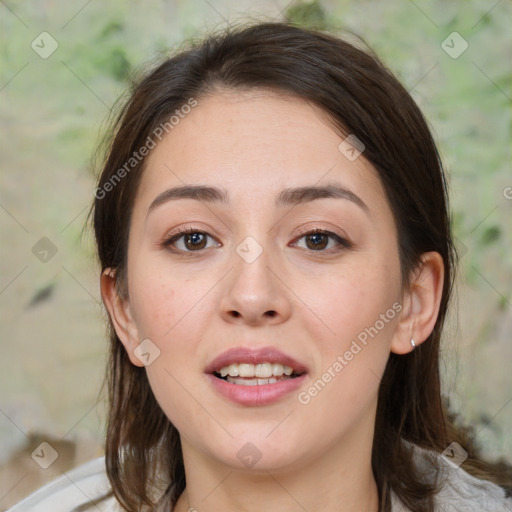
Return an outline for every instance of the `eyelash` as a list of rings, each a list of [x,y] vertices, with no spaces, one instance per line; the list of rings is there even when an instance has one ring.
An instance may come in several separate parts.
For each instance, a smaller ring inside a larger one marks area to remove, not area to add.
[[[295,240],[297,242],[306,236],[318,234],[327,236],[333,239],[338,243],[337,247],[325,250],[325,249],[316,251],[309,249],[310,252],[326,253],[329,254],[336,253],[344,249],[350,249],[354,246],[349,241],[332,232],[321,229],[314,229],[301,232]],[[184,229],[180,229],[174,234],[164,240],[161,245],[165,248],[170,248],[174,252],[179,252],[191,255],[194,253],[198,253],[206,249],[200,249],[196,251],[184,251],[180,249],[177,250],[171,247],[174,243],[180,239],[185,235],[189,234],[198,233],[211,237],[208,233],[194,228],[186,228]]]

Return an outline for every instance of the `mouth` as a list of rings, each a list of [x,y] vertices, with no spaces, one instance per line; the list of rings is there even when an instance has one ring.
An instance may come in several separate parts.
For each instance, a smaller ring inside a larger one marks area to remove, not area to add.
[[[273,363],[269,361],[255,364],[251,363],[232,363],[221,368],[213,373],[215,377],[235,385],[252,386],[274,384],[281,381],[293,379],[303,375],[306,371],[296,371],[293,367],[279,363]]]
[[[252,348],[238,347],[227,350],[214,359],[205,369],[206,374],[213,390],[220,396],[235,404],[249,407],[270,405],[285,399],[305,383],[307,378],[308,370],[306,366],[290,356],[273,347]]]
[[[204,371],[219,379],[234,385],[249,386],[256,386],[276,384],[282,381],[295,379],[307,373],[307,367],[274,347],[265,347],[257,349],[238,347],[226,351],[213,360]]]

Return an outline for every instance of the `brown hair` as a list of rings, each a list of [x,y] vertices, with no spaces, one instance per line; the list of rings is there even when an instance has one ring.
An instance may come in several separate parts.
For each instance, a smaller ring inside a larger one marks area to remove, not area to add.
[[[93,222],[101,269],[111,268],[116,270],[116,284],[121,294],[126,296],[126,261],[131,212],[144,165],[144,159],[127,169],[126,164],[162,123],[193,98],[198,100],[219,89],[274,89],[309,101],[324,112],[335,130],[342,134],[355,134],[365,145],[364,157],[373,165],[384,187],[397,226],[403,286],[408,286],[410,273],[420,264],[422,252],[435,251],[442,256],[445,267],[443,292],[437,322],[429,338],[408,355],[391,354],[380,386],[372,455],[372,466],[379,492],[380,512],[390,512],[392,491],[407,506],[416,512],[432,511],[436,485],[423,481],[413,462],[411,449],[403,440],[441,452],[453,441],[459,442],[471,454],[462,467],[472,474],[504,484],[478,457],[465,432],[456,428],[441,395],[439,364],[439,349],[441,334],[453,285],[456,255],[451,236],[446,182],[440,158],[424,117],[406,90],[370,50],[362,50],[336,36],[279,22],[265,22],[226,30],[189,47],[159,65],[138,82],[116,120],[93,206]],[[115,497],[128,511],[167,510],[174,507],[185,486],[185,476],[179,435],[154,398],[144,368],[133,366],[110,321],[110,356],[107,375],[110,402],[106,438],[106,469]]]

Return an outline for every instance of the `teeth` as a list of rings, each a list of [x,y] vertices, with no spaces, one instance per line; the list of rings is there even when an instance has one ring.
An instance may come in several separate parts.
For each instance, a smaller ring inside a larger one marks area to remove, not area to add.
[[[252,364],[239,364],[238,367],[238,375],[241,377],[254,377],[255,375],[254,365]]]
[[[247,363],[231,364],[220,369],[219,374],[220,372],[221,377],[238,377],[266,379],[273,376],[276,377],[287,376],[291,376],[293,372],[293,368],[276,363],[264,362],[256,365]]]
[[[283,365],[275,363],[275,364],[272,365],[272,374],[275,376],[279,376],[283,374],[284,373],[284,369]]]
[[[264,378],[272,377],[273,373],[273,369],[271,364],[269,363],[263,363],[255,365],[254,375],[257,377]]]
[[[220,373],[222,377],[226,377],[228,375],[235,377],[239,375],[238,365],[233,364],[228,366],[224,367],[220,370]]]
[[[239,385],[252,386],[269,384],[273,384],[280,380],[284,380],[291,379],[291,377],[285,375],[278,379],[274,377],[268,378],[269,379],[263,378],[255,378],[251,379],[243,378],[239,378],[228,376],[227,379],[228,382]]]

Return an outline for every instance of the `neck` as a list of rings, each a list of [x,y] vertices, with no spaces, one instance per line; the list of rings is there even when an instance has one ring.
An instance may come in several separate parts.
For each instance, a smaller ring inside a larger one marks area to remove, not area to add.
[[[368,432],[359,432],[351,439],[330,448],[313,460],[299,461],[294,470],[280,471],[276,470],[240,471],[210,458],[205,458],[204,453],[198,452],[182,438],[187,485],[175,508],[175,512],[201,512],[205,511],[242,512],[260,512],[264,510],[277,510],[284,512],[377,512],[379,508],[378,491],[371,467],[371,443],[368,443]]]

